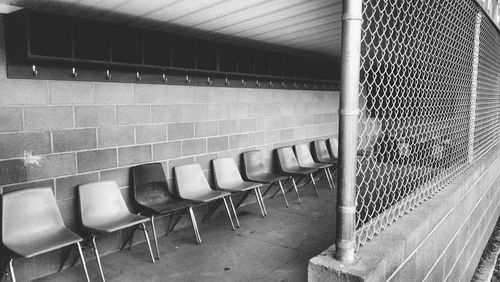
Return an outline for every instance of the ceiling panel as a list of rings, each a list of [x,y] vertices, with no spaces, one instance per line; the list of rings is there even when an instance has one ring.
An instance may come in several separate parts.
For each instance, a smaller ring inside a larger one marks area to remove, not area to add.
[[[222,41],[257,46],[266,46],[273,45],[282,50],[305,52],[319,56],[337,59],[340,53],[341,25],[341,13],[342,7],[341,0],[209,0],[199,1],[177,0],[25,0],[0,0],[4,4],[95,19],[102,20],[157,30],[173,31],[188,35]]]

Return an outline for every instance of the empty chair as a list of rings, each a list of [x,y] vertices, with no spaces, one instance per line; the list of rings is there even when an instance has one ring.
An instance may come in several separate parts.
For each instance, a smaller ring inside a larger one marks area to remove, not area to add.
[[[290,207],[286,197],[282,182],[287,180],[291,177],[282,176],[272,173],[270,169],[265,165],[261,152],[258,150],[254,150],[252,151],[245,152],[242,154],[243,162],[243,176],[246,180],[268,184],[270,185],[264,195],[270,190],[275,183],[278,183],[280,188],[275,194],[279,191],[283,194],[284,200],[287,207]]]
[[[132,167],[133,187],[133,196],[135,204],[141,213],[150,217],[152,227],[154,236],[154,241],[158,260],[159,258],[159,252],[154,221],[155,215],[170,215],[179,214],[173,225],[171,227],[172,216],[167,229],[167,234],[175,227],[182,215],[187,211],[189,212],[197,244],[201,243],[196,221],[192,208],[192,202],[177,198],[170,194],[163,168],[162,163],[150,163]]]
[[[323,171],[327,179],[330,189],[333,189],[331,177],[329,170],[329,168],[333,165],[330,163],[319,163],[314,161],[310,151],[307,145],[305,144],[299,144],[294,146],[298,162],[301,167],[311,168]],[[314,184],[314,177],[312,177],[312,180]]]
[[[279,162],[279,167],[280,173],[286,176],[291,176],[294,188],[298,198],[299,203],[301,203],[299,195],[294,176],[305,177],[310,176],[313,180],[313,173],[317,171],[317,169],[305,168],[300,166],[294,153],[291,147],[284,147],[276,149]],[[315,190],[316,196],[320,197],[319,196],[317,189],[313,181],[313,186]]]
[[[226,191],[231,193],[248,192],[244,195],[248,195],[250,191],[254,192],[255,196],[263,217],[267,216],[267,212],[264,205],[260,190],[261,183],[244,181],[241,176],[237,166],[233,158],[220,158],[212,160],[213,164],[213,168],[215,181],[215,184],[218,190]],[[239,226],[239,222],[237,219],[237,226]],[[229,197],[231,202],[233,198]],[[232,212],[236,214],[235,210]],[[234,207],[233,203],[230,204]],[[241,199],[244,200],[245,197]]]
[[[316,140],[313,142],[314,150],[314,154],[313,156],[315,161],[321,163],[331,164],[331,169],[332,167],[333,172],[328,171],[332,185],[335,186],[334,176],[332,175],[336,173],[336,171],[338,163],[338,159],[331,156],[328,150],[327,143],[323,140]]]
[[[135,227],[131,234],[132,237],[137,227],[141,226],[149,249],[152,262],[155,263],[145,223],[150,219],[147,217],[131,213],[129,210],[115,181],[103,181],[84,184],[78,187],[80,206],[82,224],[91,234],[92,245],[100,272],[102,280],[105,281],[104,275],[95,239],[98,234],[105,233],[110,233],[130,227]]]
[[[9,193],[2,195],[2,207],[1,214],[2,224],[1,228],[2,232],[1,237],[2,243],[12,254],[9,259],[9,269],[12,277],[12,281],[16,281],[13,266],[13,259],[17,257],[30,258],[48,252],[68,246],[76,245],[84,269],[87,281],[90,281],[80,243],[83,239],[79,236],[68,229],[64,224],[56,203],[55,197],[50,187],[44,187],[42,188],[33,188]]]
[[[215,201],[219,202],[223,201],[233,230],[235,230],[234,224],[232,218],[226,198],[232,195],[228,192],[212,190],[199,164],[190,164],[174,167],[175,180],[179,196],[184,199],[203,204]],[[214,207],[218,207],[217,203]],[[235,217],[237,220],[237,216],[235,213]],[[234,206],[232,206],[232,207],[234,211]]]
[[[332,158],[338,159],[338,142],[337,138],[329,138],[328,141],[328,147],[330,154]]]

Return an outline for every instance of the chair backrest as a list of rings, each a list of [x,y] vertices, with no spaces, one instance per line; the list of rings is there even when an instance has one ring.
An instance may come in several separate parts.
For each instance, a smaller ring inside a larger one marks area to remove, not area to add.
[[[266,166],[262,157],[262,155],[261,151],[257,150],[256,150],[245,152],[242,154],[243,158],[243,173],[245,177],[249,179],[253,177],[251,176],[256,176],[261,175],[264,173],[269,173],[271,172]]]
[[[330,152],[331,156],[334,158],[338,158],[338,142],[337,138],[329,138],[328,141]]]
[[[296,157],[292,149],[292,147],[281,147],[283,148],[279,148],[276,150],[278,157],[280,170],[284,172],[285,171],[295,170],[296,169],[300,167]]]
[[[164,172],[163,167],[161,163],[150,163],[133,167],[132,170],[134,200],[139,204],[147,206],[151,204],[167,202],[173,199],[168,190],[168,186]]]
[[[316,161],[321,162],[325,160],[327,160],[331,158],[330,154],[327,147],[326,142],[323,140],[316,140],[313,142],[314,148],[314,155],[316,159]]]
[[[174,171],[176,184],[179,196],[182,198],[189,199],[195,198],[202,194],[212,190],[199,164],[188,164],[174,167]]]
[[[78,188],[82,223],[85,226],[93,226],[115,221],[117,218],[131,214],[115,181],[103,181],[101,182],[94,182],[80,185]]]
[[[306,167],[315,164],[310,151],[307,144],[298,144],[294,146],[297,159],[298,162],[300,166]]]
[[[216,187],[221,188],[229,188],[237,186],[244,182],[242,178],[238,168],[233,158],[220,158],[212,160],[214,172],[214,176]]]
[[[2,241],[4,245],[28,243],[36,240],[39,234],[44,234],[49,231],[65,227],[62,219],[51,187],[43,187],[41,188],[31,188],[13,192],[2,195],[2,208],[1,212],[2,228]]]

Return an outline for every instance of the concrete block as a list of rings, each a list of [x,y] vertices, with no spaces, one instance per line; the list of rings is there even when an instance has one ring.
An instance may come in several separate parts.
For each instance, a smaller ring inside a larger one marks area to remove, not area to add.
[[[151,145],[139,145],[141,146],[124,147],[118,149],[118,158],[119,166],[133,165],[143,163],[151,162],[152,157],[151,154]]]
[[[229,140],[227,136],[221,136],[223,137],[218,137],[208,138],[207,141],[207,145],[208,153],[224,151],[228,149],[229,145]]]
[[[266,104],[262,103],[251,103],[253,104],[249,104],[248,111],[248,116],[251,117],[258,117],[265,116],[266,112]]]
[[[229,149],[237,149],[244,148],[249,146],[248,134],[240,134],[236,135],[233,135],[229,136]]]
[[[25,151],[30,152],[34,155],[48,154],[51,153],[51,143],[50,132],[46,131],[39,132],[20,133],[4,134],[0,134],[0,159],[14,158],[19,157],[23,157]]]
[[[314,114],[313,117],[313,124],[320,124],[324,123],[324,115],[322,114]]]
[[[249,145],[251,146],[255,146],[264,145],[266,142],[266,136],[265,132],[257,132],[253,133],[249,133],[248,135]]]
[[[281,104],[277,103],[268,103],[266,104],[265,105],[265,115],[268,116],[280,116],[282,115],[281,110]]]
[[[75,106],[75,121],[76,127],[91,127],[108,126],[116,124],[115,115],[115,106],[99,106],[96,105],[92,106]]]
[[[193,92],[194,87],[190,86],[171,85],[167,85],[166,87],[167,99],[167,103],[171,104],[184,103],[193,103],[194,101],[194,96]]]
[[[117,120],[117,124],[121,125],[138,124],[151,123],[151,110],[149,105],[124,105],[122,106],[117,106],[116,111]]]
[[[218,158],[218,154],[216,153],[211,153],[213,154],[209,154],[198,156],[195,157],[195,163],[196,163],[200,164],[203,170],[207,170],[211,169],[211,161],[214,159]]]
[[[227,105],[228,111],[228,118],[231,119],[238,119],[247,118],[248,116],[248,104],[240,104],[232,103],[234,104],[229,104]]]
[[[79,214],[77,201],[74,199],[69,199],[67,200],[62,200],[57,202],[60,213],[64,222],[68,222],[75,221],[79,220]]]
[[[280,142],[281,140],[281,130],[273,130],[271,131],[266,131],[265,133],[265,137],[266,143],[273,143]]]
[[[207,105],[205,104],[187,104],[182,106],[182,121],[200,121],[207,120]]]
[[[18,107],[3,107],[1,108],[0,109],[0,132],[11,132],[22,131],[23,129],[23,125],[22,108]]]
[[[281,104],[281,115],[286,116],[290,116],[294,114],[294,106],[296,106],[292,103],[284,103],[286,104]]]
[[[168,140],[176,140],[193,138],[194,136],[194,123],[192,122],[186,122],[184,123],[176,123],[168,124]]]
[[[218,121],[219,135],[225,135],[229,134],[238,133],[239,129],[239,124],[238,120],[220,120],[222,121]]]
[[[3,89],[0,92],[0,105],[43,105],[48,103],[48,81],[36,80],[14,79],[8,79],[6,80],[0,80],[0,89]]]
[[[82,152],[77,152],[77,165],[79,173],[85,172],[105,169],[112,168],[117,166],[117,152],[115,148],[111,149],[97,150]]]
[[[122,83],[99,82],[95,82],[95,102],[98,104],[133,104],[133,93],[132,84]]]
[[[40,166],[32,165],[28,166],[29,174],[29,180],[35,180],[44,179],[61,176],[71,175],[76,173],[76,158],[74,153],[65,153],[61,154],[58,154],[42,156],[40,162]]]
[[[292,129],[284,129],[280,131],[280,141],[284,141],[293,140],[294,138],[294,130]]]
[[[197,103],[213,103],[214,99],[214,94],[217,90],[217,88],[212,87],[208,87],[196,86],[198,87],[193,87],[194,97],[194,102]]]
[[[167,142],[163,143],[153,144],[153,160],[156,161],[166,160],[181,157],[181,145],[182,141],[176,141],[172,142]]]
[[[181,121],[182,114],[181,107],[178,105],[152,105],[151,109],[152,121],[152,122],[157,123],[177,122]]]
[[[26,107],[24,112],[25,116],[25,130],[38,130],[48,129],[73,128],[73,112],[72,107],[64,106],[53,106],[49,107]]]
[[[167,101],[166,86],[162,85],[148,84],[133,84],[134,98],[134,103],[154,104],[158,105],[159,104],[165,104]]]
[[[48,81],[49,85],[49,104],[90,104],[94,102],[94,87],[92,82],[61,81]]]
[[[225,104],[208,104],[207,107],[207,119],[211,120],[226,119],[228,118],[228,106]]]
[[[283,119],[281,116],[278,116],[274,117],[267,117],[266,120],[266,130],[281,129],[283,126]]]
[[[256,131],[257,122],[255,118],[251,118],[249,119],[240,119],[239,122],[239,132],[242,133],[252,132]]]
[[[194,155],[203,154],[207,152],[207,140],[203,138],[201,139],[197,139],[183,140],[182,143],[182,156]]]
[[[53,144],[53,148],[55,153],[59,152],[74,151],[93,149],[97,148],[97,137],[95,127],[90,129],[61,130],[54,131],[52,132]]]
[[[400,269],[389,279],[386,281],[395,281],[393,282],[402,281],[420,281],[415,277],[417,277],[416,262],[416,256],[412,255]]]
[[[77,186],[83,184],[98,181],[98,173],[89,173],[85,174],[80,174],[67,177],[59,178],[55,180],[56,189],[55,190],[56,199],[58,200],[77,199]]]
[[[214,92],[214,102],[217,103],[234,103],[238,102],[238,90],[233,88],[222,88],[218,87],[216,92]]]
[[[130,170],[129,166],[124,168],[119,168],[101,171],[99,173],[100,177],[100,181],[115,181],[119,187],[125,187],[130,186]]]
[[[98,128],[98,144],[99,148],[114,147],[134,144],[135,140],[134,133],[134,126],[121,126],[119,127],[106,127]]]
[[[218,129],[218,122],[216,121],[205,121],[201,122],[196,122],[195,125],[195,137],[204,137],[213,136],[217,135]]]
[[[8,193],[20,190],[32,188],[41,187],[51,187],[54,191],[54,179],[48,179],[50,180],[35,181],[31,182],[27,182],[5,186],[3,188],[3,194]]]
[[[136,126],[136,144],[149,143],[166,141],[167,139],[166,125],[164,124],[151,124],[149,125],[144,125]]]

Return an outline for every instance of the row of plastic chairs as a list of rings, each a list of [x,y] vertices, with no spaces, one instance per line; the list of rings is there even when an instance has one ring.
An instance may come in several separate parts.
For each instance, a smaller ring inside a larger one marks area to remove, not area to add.
[[[276,174],[265,164],[260,151],[251,151],[243,153],[243,178],[233,158],[212,159],[216,190],[211,189],[199,163],[174,167],[177,195],[169,191],[163,168],[159,162],[141,165],[132,168],[134,205],[139,214],[134,214],[129,210],[115,181],[92,182],[78,186],[81,222],[89,235],[87,240],[69,230],[64,224],[51,188],[33,188],[9,193],[2,195],[2,243],[11,254],[8,263],[12,281],[16,281],[12,262],[15,257],[30,257],[68,246],[76,246],[79,254],[73,264],[80,258],[88,281],[90,281],[82,250],[82,244],[89,245],[94,251],[102,280],[105,279],[96,242],[96,235],[110,233],[130,227],[134,228],[122,246],[122,250],[129,242],[130,249],[135,229],[143,230],[152,262],[155,262],[145,222],[150,221],[158,260],[160,257],[154,220],[155,216],[166,215],[177,215],[175,222],[170,221],[167,230],[167,234],[172,230],[185,212],[189,212],[197,244],[201,243],[201,239],[192,207],[216,201],[216,203],[203,220],[207,220],[215,211],[221,202],[223,202],[233,230],[235,226],[231,214],[232,210],[237,227],[241,226],[235,211],[250,193],[254,194],[263,217],[268,215],[260,189],[263,184],[270,184],[267,191],[277,182],[280,188],[276,193],[281,191],[288,206],[282,181],[292,180],[294,188],[300,202],[294,176],[309,176],[318,196],[313,174],[318,171],[323,170],[330,186],[333,190],[332,172],[328,170],[336,165],[336,139],[329,139],[330,154],[324,140],[313,141],[313,156],[305,144],[295,145],[295,154],[291,147],[278,148],[276,152],[279,160],[280,175]],[[231,196],[237,193],[245,193],[235,207]]]

